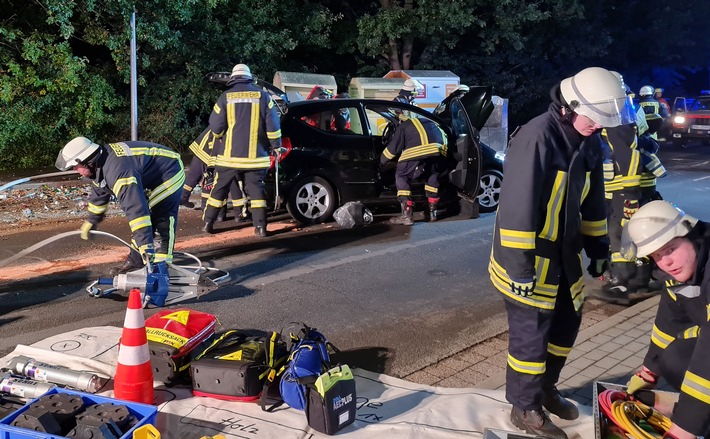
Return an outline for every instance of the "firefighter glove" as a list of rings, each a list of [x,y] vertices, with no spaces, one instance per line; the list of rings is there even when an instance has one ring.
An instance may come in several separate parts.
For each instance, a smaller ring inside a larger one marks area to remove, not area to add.
[[[511,290],[514,294],[525,297],[528,297],[532,295],[534,291],[536,282],[536,277],[524,279],[511,279]]]
[[[623,213],[625,219],[629,219],[637,212],[639,208],[639,204],[638,200],[625,200],[624,205],[624,209]]]
[[[642,370],[633,375],[627,384],[627,394],[633,394],[640,390],[654,388],[656,385],[658,379],[657,375],[649,370],[645,367],[643,367]]]
[[[287,150],[287,149],[282,146],[275,148],[273,148],[272,153],[272,154],[277,160],[281,160],[280,159]]]
[[[592,259],[587,269],[588,273],[593,277],[598,277],[602,276],[608,267],[608,259]]]
[[[96,226],[87,220],[88,221],[84,221],[80,229],[81,233],[80,237],[84,240],[89,240],[90,238],[90,231],[96,229]]]

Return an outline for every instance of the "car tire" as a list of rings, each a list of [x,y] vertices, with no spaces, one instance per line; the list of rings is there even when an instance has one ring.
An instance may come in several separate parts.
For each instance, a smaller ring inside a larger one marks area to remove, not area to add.
[[[484,169],[480,179],[480,187],[478,196],[478,200],[480,212],[488,213],[489,212],[493,212],[497,209],[499,202],[500,194],[503,178],[503,173],[496,169]]]
[[[329,220],[337,207],[337,197],[332,185],[328,181],[321,177],[317,176],[309,176],[301,179],[294,185],[287,198],[287,209],[290,215],[299,223],[303,225],[310,225],[323,223]]]

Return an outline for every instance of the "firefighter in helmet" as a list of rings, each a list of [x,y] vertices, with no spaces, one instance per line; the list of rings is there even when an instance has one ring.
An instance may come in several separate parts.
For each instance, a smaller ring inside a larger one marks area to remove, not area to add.
[[[227,86],[229,87],[220,97],[214,107],[209,120],[209,129],[218,137],[224,136],[224,142],[215,157],[215,183],[206,204],[203,216],[204,221],[203,232],[214,233],[213,225],[234,180],[243,180],[245,193],[248,199],[256,237],[266,237],[266,207],[264,179],[270,166],[270,154],[278,155],[282,149],[281,140],[280,120],[275,104],[267,92],[253,84],[253,79],[250,68],[244,64],[236,64],[233,69]]]
[[[578,407],[561,396],[555,385],[576,338],[581,320],[581,309],[585,299],[582,249],[591,260],[587,270],[592,276],[599,277],[608,265],[608,245],[600,130],[630,123],[629,103],[623,85],[614,74],[604,68],[592,67],[583,70],[555,85],[551,91],[552,102],[547,111],[521,127],[510,141],[505,163],[505,174],[516,177],[504,180],[497,213],[489,271],[491,282],[504,298],[508,317],[509,337],[506,378],[506,398],[512,405],[511,422],[526,433],[557,439],[567,439],[565,432],[554,424],[542,407],[561,419],[577,419]]]
[[[661,296],[651,335],[651,342],[640,371],[633,376],[627,385],[627,393],[632,394],[642,389],[655,387],[659,377],[663,377],[669,384],[681,393],[671,418],[673,424],[663,438],[687,439],[710,435],[710,324],[708,320],[708,305],[710,301],[710,284],[707,278],[710,274],[710,230],[708,223],[699,221],[666,201],[656,200],[641,207],[624,228],[624,251],[627,257],[651,257],[664,273],[666,287]]]
[[[81,237],[86,240],[104,218],[112,196],[116,198],[126,216],[132,232],[132,249],[123,265],[112,269],[111,276],[144,267],[145,262],[172,262],[181,192],[185,177],[182,161],[179,154],[165,146],[143,141],[128,141],[100,145],[84,137],[77,137],[65,145],[57,157],[56,167],[61,170],[74,169],[84,177],[92,180],[92,191],[88,205],[88,217],[81,226]],[[160,236],[160,245],[154,245],[154,231]]]
[[[649,85],[644,85],[639,92],[639,104],[644,111],[649,128],[649,134],[655,139],[657,139],[657,133],[661,128],[664,122],[669,116],[669,114],[665,107],[661,105],[659,101],[654,98],[654,88]]]

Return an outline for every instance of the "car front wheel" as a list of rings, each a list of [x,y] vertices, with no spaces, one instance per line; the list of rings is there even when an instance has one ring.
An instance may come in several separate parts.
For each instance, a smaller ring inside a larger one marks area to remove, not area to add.
[[[478,200],[481,212],[494,212],[498,207],[503,175],[499,170],[493,169],[484,169],[480,181],[480,186]]]
[[[298,222],[305,225],[310,225],[322,223],[327,221],[331,218],[337,203],[335,191],[330,183],[326,180],[317,176],[309,176],[300,180],[294,185],[294,189],[290,192],[287,203],[287,209],[290,215]]]

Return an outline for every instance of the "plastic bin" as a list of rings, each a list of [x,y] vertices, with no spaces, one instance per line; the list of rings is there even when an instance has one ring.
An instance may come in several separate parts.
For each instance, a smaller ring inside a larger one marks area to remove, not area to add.
[[[83,402],[87,406],[95,404],[104,404],[109,403],[119,405],[123,405],[128,409],[129,413],[135,417],[137,421],[135,425],[128,431],[119,438],[122,439],[132,439],[134,431],[146,424],[153,424],[158,410],[155,406],[110,398],[87,393],[59,388],[54,388],[41,396],[59,393],[63,393],[82,397]],[[17,427],[9,425],[40,398],[36,398],[21,408],[0,420],[0,439],[66,439],[66,436],[58,436]]]

